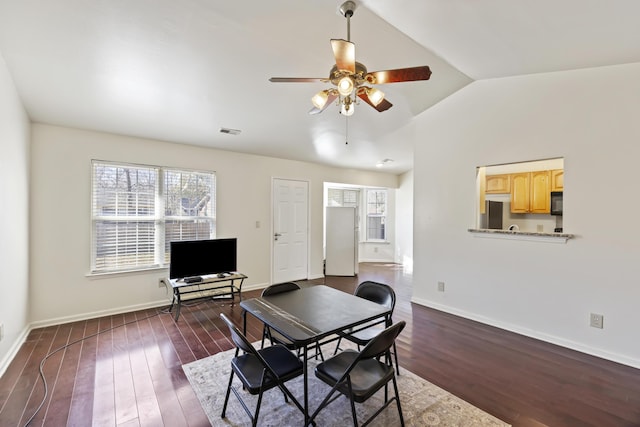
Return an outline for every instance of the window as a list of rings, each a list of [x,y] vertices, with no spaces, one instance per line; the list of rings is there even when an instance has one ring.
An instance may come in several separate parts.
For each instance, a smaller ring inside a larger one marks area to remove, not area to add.
[[[387,191],[383,189],[368,189],[366,195],[367,199],[366,206],[366,217],[367,241],[386,240],[385,224],[386,220],[387,195]]]
[[[359,233],[366,236],[366,241],[386,241],[386,232],[385,228],[387,205],[387,189],[362,189],[363,200],[361,201],[361,191],[357,188],[353,189],[343,188],[327,188],[327,206],[331,206],[354,207],[359,214],[357,215],[361,218],[366,215],[366,224],[362,223],[361,226],[366,228],[366,233]],[[361,214],[359,211],[361,204],[363,206]]]
[[[163,266],[168,263],[170,242],[177,240],[201,240],[215,237],[215,173],[184,171],[149,166],[116,164],[93,161],[92,166],[92,273],[127,271]]]
[[[328,199],[327,206],[348,207],[352,207],[357,208],[358,206],[359,190],[354,189],[328,188]]]

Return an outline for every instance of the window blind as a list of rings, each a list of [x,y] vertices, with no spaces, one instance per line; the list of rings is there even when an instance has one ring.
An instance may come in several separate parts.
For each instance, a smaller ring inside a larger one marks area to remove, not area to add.
[[[156,267],[168,263],[170,242],[176,240],[195,240],[215,237],[215,174],[211,173],[184,171],[137,165],[125,165],[94,161],[92,167],[92,252],[91,271],[95,273],[132,270]]]

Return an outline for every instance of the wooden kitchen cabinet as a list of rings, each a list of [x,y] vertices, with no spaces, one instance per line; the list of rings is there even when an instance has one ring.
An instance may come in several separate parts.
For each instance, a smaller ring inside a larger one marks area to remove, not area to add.
[[[506,194],[510,193],[510,174],[502,174],[500,175],[490,175],[486,176],[486,180],[485,193],[490,194]]]
[[[550,183],[551,188],[550,191],[563,191],[563,178],[564,172],[561,168],[557,170],[552,170],[550,171],[551,177],[551,185]]]
[[[511,202],[510,204],[512,213],[529,213],[530,183],[530,173],[526,172],[527,173],[517,173],[511,174]]]
[[[551,176],[550,171],[535,171],[533,172],[517,173],[511,174],[511,213],[550,213],[550,187]]]
[[[531,172],[531,184],[530,207],[530,213],[550,213],[550,171],[538,171],[536,172]]]

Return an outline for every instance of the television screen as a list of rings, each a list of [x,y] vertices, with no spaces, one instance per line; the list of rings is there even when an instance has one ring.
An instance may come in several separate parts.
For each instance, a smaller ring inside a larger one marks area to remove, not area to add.
[[[170,243],[170,270],[169,274],[171,279],[175,279],[188,277],[237,271],[237,238],[227,238],[225,239],[220,239],[189,241],[176,241]]]

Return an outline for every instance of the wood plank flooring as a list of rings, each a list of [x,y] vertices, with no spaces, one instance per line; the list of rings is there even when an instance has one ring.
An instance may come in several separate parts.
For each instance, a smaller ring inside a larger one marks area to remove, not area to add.
[[[43,403],[29,426],[209,426],[208,421],[181,368],[183,364],[232,348],[218,313],[225,313],[238,322],[242,321],[240,307],[228,301],[207,301],[184,307],[178,323],[162,309],[152,309],[33,330],[0,381],[0,426],[23,426]],[[395,264],[361,264],[359,277],[327,277],[326,285],[352,293],[358,283],[365,280],[375,280],[393,285],[398,297],[393,320],[405,320],[407,325],[397,342],[401,367],[411,371],[514,426],[596,426],[601,427],[640,426],[640,370],[600,359],[410,303],[412,277]],[[252,318],[247,328],[251,340],[261,337],[261,326]],[[42,359],[52,352],[42,367],[48,385],[46,399],[39,371]],[[245,293],[245,298],[259,295],[259,290]],[[304,285],[320,284],[321,279]]]

